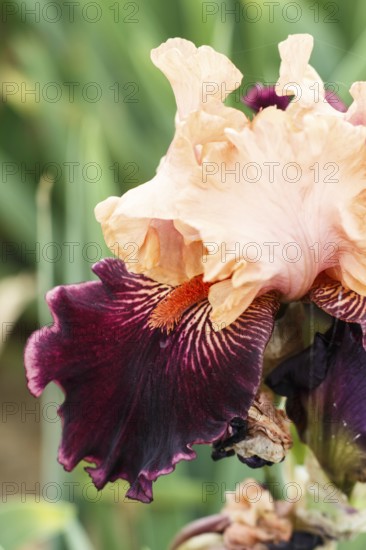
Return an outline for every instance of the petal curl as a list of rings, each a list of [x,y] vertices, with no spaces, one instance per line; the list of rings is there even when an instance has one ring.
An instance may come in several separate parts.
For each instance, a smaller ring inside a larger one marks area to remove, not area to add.
[[[47,298],[54,317],[54,326],[33,334],[27,346],[25,359],[29,388],[37,397],[49,382],[54,381],[63,388],[66,398],[60,410],[63,420],[63,436],[58,458],[67,470],[71,470],[83,459],[95,463],[96,467],[87,469],[97,487],[102,488],[107,482],[122,478],[128,480],[131,485],[127,496],[146,502],[152,500],[152,483],[159,475],[171,472],[178,461],[196,457],[191,445],[198,443],[211,443],[225,432],[231,419],[239,416],[245,418],[260,384],[264,348],[272,332],[274,316],[278,307],[277,299],[270,294],[261,297],[232,325],[220,332],[215,332],[209,317],[210,306],[207,300],[191,307],[184,313],[176,329],[168,334],[149,327],[149,317],[153,309],[170,291],[171,287],[157,283],[145,277],[129,273],[121,261],[107,258],[93,267],[101,281],[55,288]]]
[[[337,113],[330,106],[325,97],[325,91],[323,82],[321,78],[315,70],[309,63],[314,44],[314,38],[309,34],[295,34],[290,36],[278,45],[281,58],[280,75],[275,88],[277,95],[294,95],[295,97],[289,108],[297,111],[300,109],[310,109],[325,113],[332,114]]]
[[[366,82],[354,82],[350,89],[350,93],[354,100],[347,112],[346,120],[348,120],[351,124],[356,125],[366,125]]]
[[[151,52],[151,58],[154,64],[163,72],[170,82],[175,95],[180,119],[185,118],[189,113],[199,110],[212,100],[224,101],[227,95],[236,89],[240,85],[243,75],[226,56],[217,52],[209,46],[202,46],[198,48],[190,41],[178,37],[167,41]]]
[[[206,46],[198,48],[190,41],[174,37],[151,52],[152,61],[168,78],[175,94],[179,115],[176,119],[176,134],[166,156],[161,161],[156,175],[151,181],[128,192],[122,198],[110,197],[98,205],[95,210],[96,218],[101,224],[107,245],[121,259],[128,262],[129,269],[136,273],[142,273],[160,282],[176,285],[203,272],[202,263],[203,246],[199,232],[180,219],[178,197],[188,180],[201,178],[201,151],[212,142],[228,141],[224,132],[227,127],[239,129],[246,123],[246,116],[239,111],[226,107],[222,102],[228,94],[241,84],[242,75],[227,57]],[[187,234],[179,230],[184,226],[195,239],[187,239]],[[135,252],[131,261],[131,250]]]

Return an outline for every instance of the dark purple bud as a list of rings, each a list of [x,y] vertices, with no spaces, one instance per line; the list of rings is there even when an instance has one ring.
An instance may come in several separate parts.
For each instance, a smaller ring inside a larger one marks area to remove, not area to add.
[[[324,335],[317,334],[311,347],[292,358],[287,360],[267,377],[266,382],[276,393],[288,396],[286,410],[291,420],[296,424],[300,437],[312,450],[331,481],[348,495],[356,481],[366,481],[366,352],[362,345],[362,332],[360,326],[336,320],[333,327]],[[308,384],[304,383],[308,377]]]
[[[279,96],[275,90],[275,85],[267,86],[257,82],[247,93],[242,99],[243,103],[252,109],[256,113],[265,108],[271,106],[275,106],[279,109],[286,110],[293,97],[289,95]],[[334,91],[325,89],[325,100],[335,109],[341,112],[347,112],[347,107]]]
[[[252,88],[250,88],[246,96],[242,98],[243,103],[249,107],[254,111],[257,112],[264,108],[271,106],[275,106],[282,110],[286,110],[292,98],[291,96],[279,96],[275,91],[275,86],[266,86],[260,83],[256,83]]]

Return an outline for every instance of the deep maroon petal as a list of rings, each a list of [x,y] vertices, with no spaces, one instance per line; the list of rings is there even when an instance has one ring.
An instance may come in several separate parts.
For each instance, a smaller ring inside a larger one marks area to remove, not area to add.
[[[152,483],[159,475],[171,472],[178,461],[194,459],[195,454],[191,447],[194,443],[210,443],[222,435],[233,417],[245,417],[259,387],[264,349],[272,331],[274,316],[279,305],[273,294],[259,297],[239,319],[221,332],[214,332],[209,318],[210,306],[207,300],[188,308],[176,328],[168,334],[148,326],[150,312],[171,289],[141,276],[128,273],[120,260],[108,259],[95,264],[94,269],[101,281],[55,288],[47,297],[54,319],[54,327],[37,332],[30,338],[26,351],[26,365],[30,391],[37,397],[51,380],[56,382],[65,390],[66,397],[61,409],[63,420],[63,436],[58,459],[69,471],[84,459],[97,465],[88,470],[96,486],[101,489],[106,483],[122,477],[130,482],[129,497],[147,502],[152,499]]]
[[[323,336],[317,334],[313,346],[299,355],[284,362],[280,368],[287,379],[292,381],[292,392],[286,390],[288,415],[295,422],[301,439],[310,446],[322,466],[331,480],[347,493],[356,481],[366,481],[366,353],[361,343],[361,332],[359,328],[337,320],[334,326]],[[278,373],[274,372],[265,380],[272,389],[281,394]],[[324,377],[323,381],[315,388],[312,382],[305,388],[302,370],[306,368],[306,359],[308,377],[318,379]]]
[[[338,281],[331,281],[313,288],[309,294],[310,298],[318,307],[322,309],[328,314],[336,318],[349,323],[356,323],[360,325],[363,333],[363,345],[366,350],[366,298],[349,289],[344,288]]]

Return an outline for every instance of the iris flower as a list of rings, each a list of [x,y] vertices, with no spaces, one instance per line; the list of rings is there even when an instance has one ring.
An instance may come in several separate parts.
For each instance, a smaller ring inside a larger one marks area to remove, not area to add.
[[[165,157],[161,160],[155,178],[119,197],[109,197],[95,208],[107,244],[118,258],[102,260],[92,268],[101,281],[56,287],[47,297],[55,325],[34,334],[27,345],[25,359],[29,389],[37,397],[51,380],[57,383],[66,394],[60,410],[64,426],[58,460],[70,471],[83,459],[95,465],[87,468],[97,488],[121,477],[130,483],[128,496],[148,503],[152,498],[152,482],[173,470],[177,461],[194,459],[193,444],[224,442],[236,426],[244,425],[262,382],[263,357],[280,304],[307,298],[342,321],[364,322],[366,283],[366,236],[364,222],[366,211],[366,150],[365,83],[356,83],[350,88],[354,102],[345,113],[328,103],[321,78],[308,63],[314,42],[310,35],[293,35],[279,45],[281,64],[276,94],[293,96],[285,111],[272,105],[262,108],[252,119],[223,103],[227,95],[239,86],[243,75],[225,56],[206,46],[198,48],[185,39],[171,39],[151,52],[152,61],[170,80],[177,103],[175,134]],[[263,458],[252,448],[253,461]]]

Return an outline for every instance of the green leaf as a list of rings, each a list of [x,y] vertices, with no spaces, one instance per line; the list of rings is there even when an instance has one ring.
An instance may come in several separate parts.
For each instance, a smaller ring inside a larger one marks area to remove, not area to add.
[[[69,550],[93,550],[93,546],[92,546],[86,533],[80,522],[75,518],[65,526],[65,538],[68,545]]]

